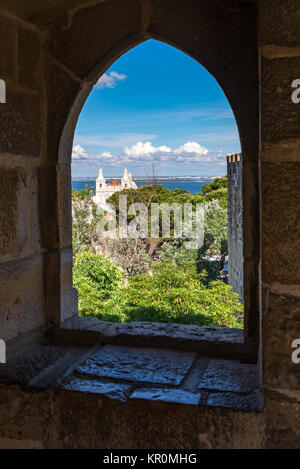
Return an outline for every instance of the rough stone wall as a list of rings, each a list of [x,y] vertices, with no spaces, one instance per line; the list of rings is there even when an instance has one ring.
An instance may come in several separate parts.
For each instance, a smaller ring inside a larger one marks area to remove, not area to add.
[[[79,393],[72,400],[64,394],[38,393],[6,385],[2,389],[1,429],[3,445],[27,446],[102,447],[160,447],[159,442],[166,447],[190,446],[237,447],[299,447],[300,435],[300,366],[291,362],[291,341],[300,337],[299,317],[300,313],[300,178],[300,106],[291,101],[291,82],[299,77],[300,63],[299,0],[265,0],[257,2],[258,19],[254,2],[229,0],[55,0],[49,2],[1,0],[0,9],[0,78],[6,80],[7,104],[0,104],[0,338],[11,339],[44,325],[46,321],[58,324],[76,311],[72,281],[70,178],[72,135],[81,106],[96,80],[120,55],[147,38],[153,37],[167,41],[185,51],[205,66],[220,83],[234,111],[239,128],[243,155],[245,305],[249,313],[245,328],[247,337],[260,344],[263,357],[263,377],[265,393],[265,409],[263,414],[238,414],[229,410],[207,409],[192,415],[184,407],[145,403],[126,406]],[[142,422],[139,433],[136,429],[137,422]],[[263,318],[263,330],[260,334],[260,322]],[[209,426],[212,436],[206,437]],[[263,307],[261,318],[260,295]]]
[[[229,284],[233,287],[233,291],[239,294],[239,296],[243,301],[243,264],[244,260],[243,253],[243,202],[242,179],[243,174],[242,155],[238,154],[239,155],[229,155],[227,158],[228,195],[228,276]]]
[[[41,51],[43,38],[41,34],[32,26],[5,15],[0,13],[0,39],[2,52],[0,59],[0,77],[6,82],[6,104],[0,104],[0,247],[0,283],[1,287],[0,306],[0,334],[2,339],[7,340],[41,326],[45,323],[45,298],[43,246],[39,212],[40,166],[42,155],[42,105],[43,85],[40,79],[42,64]]]
[[[0,103],[0,283],[1,287],[0,304],[0,338],[8,341],[45,326],[47,322],[58,323],[76,312],[76,297],[72,285],[72,262],[71,237],[64,232],[64,227],[70,224],[70,209],[68,189],[70,178],[67,167],[63,165],[58,166],[49,151],[51,135],[47,127],[53,126],[47,102],[49,90],[46,80],[46,76],[49,65],[46,58],[45,47],[47,31],[33,20],[32,14],[23,16],[25,8],[15,14],[4,1],[0,4],[0,42],[1,46],[0,67],[0,76],[6,86],[6,103]],[[58,227],[58,214],[63,221]],[[56,96],[52,96],[52,103],[56,104]],[[54,154],[59,150],[54,146]],[[65,192],[59,190],[63,185]]]
[[[262,218],[261,239],[262,247],[263,327],[262,343],[263,363],[263,371],[268,419],[267,424],[270,428],[269,445],[299,447],[300,432],[298,415],[300,411],[300,366],[291,361],[292,340],[300,338],[299,318],[300,314],[300,238],[299,234],[300,220],[300,143],[299,135],[300,123],[300,104],[292,103],[292,82],[299,78],[300,62],[299,4],[297,0],[276,1],[266,0],[260,3],[261,103],[261,210]]]

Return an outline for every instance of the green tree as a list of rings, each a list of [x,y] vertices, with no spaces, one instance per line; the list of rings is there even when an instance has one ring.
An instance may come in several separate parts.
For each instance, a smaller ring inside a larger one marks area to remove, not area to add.
[[[210,192],[218,190],[222,188],[226,188],[227,189],[228,180],[227,179],[227,174],[226,176],[215,178],[214,181],[208,184],[205,184],[202,188],[202,193],[205,195],[209,193]]]
[[[123,272],[108,259],[106,259],[100,255],[94,255],[90,249],[89,251],[78,253],[75,257],[73,272],[73,284],[78,291],[79,299],[79,314],[82,316],[96,316],[101,314],[102,308],[105,301],[111,298],[119,287],[123,278]],[[108,318],[111,316],[108,313]]]
[[[78,191],[72,190],[72,224],[73,250],[74,254],[86,251],[92,247],[92,241],[96,236],[96,227],[100,217],[97,213],[97,209],[92,199],[93,193],[93,188],[90,186],[85,189]]]
[[[90,251],[76,255],[74,269],[74,284],[79,292],[79,306],[80,314],[86,316],[94,316],[102,320],[119,322],[142,321],[208,325],[235,327],[242,327],[242,312],[243,308],[238,299],[238,295],[232,292],[231,287],[220,281],[207,282],[205,272],[198,273],[194,262],[187,259],[182,261],[180,267],[169,262],[160,262],[153,266],[152,275],[146,274],[133,276],[124,281],[124,273],[109,260],[93,254]]]
[[[198,270],[200,271],[204,269],[208,272],[209,279],[216,279],[218,276],[220,271],[224,269],[225,260],[228,253],[228,239],[227,216],[227,208],[221,205],[218,199],[213,199],[205,205],[204,241],[203,246],[199,249],[197,262]]]

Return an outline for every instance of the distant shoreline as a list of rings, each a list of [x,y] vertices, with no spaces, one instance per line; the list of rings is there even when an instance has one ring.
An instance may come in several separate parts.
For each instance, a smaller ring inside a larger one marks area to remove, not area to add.
[[[196,182],[203,182],[215,180],[214,179],[219,176],[204,176],[200,177],[194,176],[177,176],[171,177],[166,176],[164,177],[155,177],[155,181],[180,181],[189,182],[187,181]],[[97,177],[75,177],[71,179],[73,180],[71,181],[95,181]],[[143,177],[133,176],[133,180],[138,181],[147,181],[152,182],[153,179],[148,177]],[[116,177],[110,176],[105,178],[108,180],[113,179],[119,180],[122,178],[120,177]]]

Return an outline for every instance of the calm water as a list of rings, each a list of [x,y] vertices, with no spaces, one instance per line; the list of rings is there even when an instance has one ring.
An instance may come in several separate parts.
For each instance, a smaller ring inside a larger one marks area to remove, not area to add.
[[[196,193],[201,192],[203,185],[207,184],[207,182],[191,181],[159,181],[158,183],[170,190],[179,189],[186,190],[192,194]],[[91,186],[95,189],[96,184],[95,181],[87,181],[81,180],[83,181],[72,181],[72,188],[79,191],[87,187],[87,186]],[[151,183],[150,181],[136,181],[137,186],[147,185]],[[106,182],[110,182],[109,180]]]

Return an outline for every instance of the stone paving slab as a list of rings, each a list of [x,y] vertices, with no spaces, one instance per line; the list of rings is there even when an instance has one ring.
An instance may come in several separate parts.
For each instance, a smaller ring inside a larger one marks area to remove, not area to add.
[[[131,396],[130,399],[143,399],[153,401],[166,402],[183,404],[192,405],[198,405],[200,398],[200,393],[193,393],[179,389],[165,388],[159,388],[161,389],[153,388],[143,388],[139,389],[136,389]]]
[[[89,357],[86,361],[76,368],[76,372],[89,376],[127,380],[133,382],[146,382],[156,384],[166,384],[179,385],[187,374],[193,364],[195,357],[195,353],[187,353],[170,350],[161,350],[137,348],[121,346],[106,345]]]
[[[227,392],[248,393],[255,391],[259,386],[259,382],[257,370],[257,365],[243,364],[237,361],[215,360],[210,360],[207,368],[200,380],[198,387],[201,390],[211,390]]]
[[[79,377],[72,377],[67,383],[63,384],[63,389],[85,393],[99,394],[107,397],[125,402],[130,394],[132,390],[132,386],[123,383],[109,382],[105,382],[98,380],[78,378]]]
[[[240,410],[250,412],[259,412],[263,410],[263,401],[261,395],[255,394],[245,395],[241,395],[236,393],[228,392],[218,392],[216,393],[210,393],[205,403],[207,406],[228,408],[236,410]]]

